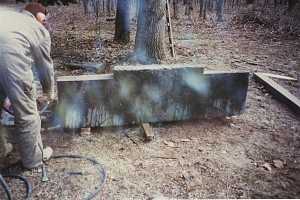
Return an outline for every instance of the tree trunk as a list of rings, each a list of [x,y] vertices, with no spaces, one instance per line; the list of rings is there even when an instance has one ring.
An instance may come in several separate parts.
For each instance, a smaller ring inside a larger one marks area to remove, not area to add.
[[[144,64],[149,64],[158,63],[162,60],[166,58],[164,41],[165,35],[165,27],[166,25],[165,16],[166,0],[141,0],[140,8],[138,17],[137,32],[135,44],[135,55],[138,61]]]
[[[203,19],[206,20],[206,16],[208,4],[208,0],[203,0],[204,2],[203,15]]]
[[[193,5],[191,0],[190,0],[186,2],[185,5],[185,15],[190,17],[188,18],[191,19],[192,17],[192,15]]]
[[[291,12],[294,8],[297,3],[297,0],[288,0],[288,12]]]
[[[246,0],[246,3],[247,5],[254,4],[254,0]]]
[[[87,15],[89,11],[88,9],[88,5],[89,1],[87,0],[83,0],[84,14]]]
[[[179,3],[178,0],[173,0],[173,15],[175,19],[178,19],[179,6],[178,8],[179,4],[178,6]]]
[[[217,16],[217,20],[218,22],[222,22],[223,20],[223,16],[224,4],[224,0],[217,0],[216,6]]]
[[[199,0],[199,7],[200,9],[199,14],[200,19],[201,18],[203,14],[204,2],[204,0]]]
[[[107,14],[110,18],[111,16],[111,0],[106,0],[106,6]]]
[[[110,1],[111,5],[112,6],[110,6],[113,12],[116,10],[115,4],[116,6],[115,1],[116,0],[112,0]]]
[[[130,40],[130,4],[130,0],[118,0],[117,3],[116,21],[115,26],[115,38],[114,36],[115,41],[122,43],[128,43]]]

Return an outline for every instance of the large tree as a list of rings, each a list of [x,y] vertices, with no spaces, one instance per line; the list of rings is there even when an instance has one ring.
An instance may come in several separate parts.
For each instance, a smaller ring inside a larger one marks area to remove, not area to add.
[[[224,4],[224,0],[217,0],[216,3],[216,10],[217,20],[218,22],[222,22],[223,20],[223,16]]]
[[[166,57],[165,50],[165,45],[164,41],[165,35],[165,27],[166,25],[165,16],[166,0],[140,0],[140,7],[138,17],[137,31],[135,43],[135,55],[138,61],[144,64],[158,63]]]
[[[115,28],[115,38],[114,36],[115,41],[127,44],[130,40],[130,0],[118,0],[117,5],[116,19]]]

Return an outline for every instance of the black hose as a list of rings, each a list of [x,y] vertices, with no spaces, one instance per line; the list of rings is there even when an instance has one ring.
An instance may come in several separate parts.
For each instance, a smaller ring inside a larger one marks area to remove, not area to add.
[[[107,177],[107,174],[105,169],[103,165],[101,164],[96,160],[92,158],[87,157],[78,155],[56,155],[58,156],[53,156],[52,159],[73,158],[71,159],[83,159],[91,162],[96,168],[99,174],[99,183],[96,187],[96,189],[93,193],[89,194],[89,196],[82,200],[91,200],[97,196],[102,190],[102,189]]]
[[[96,168],[99,174],[99,183],[96,188],[97,189],[86,198],[83,200],[91,200],[97,196],[101,191],[106,180],[107,176],[106,170],[105,169],[103,165],[101,164],[96,160],[92,158],[87,157],[78,155],[56,155],[58,156],[53,156],[52,159],[70,158],[77,159],[82,159],[90,161]],[[16,175],[5,175],[4,177],[9,177],[19,179],[23,181],[25,183],[26,187],[26,199],[30,199],[30,198],[32,194],[32,187],[26,178],[22,176]],[[0,173],[0,183],[3,188],[4,188],[6,195],[8,198],[8,200],[12,199],[10,190],[9,188],[2,175]],[[43,109],[41,109],[40,114],[46,111],[50,103],[47,103],[46,106],[45,105]],[[2,108],[7,112],[12,115],[15,115],[3,106]]]
[[[31,198],[32,192],[32,187],[31,185],[25,177],[18,175],[11,175],[13,174],[7,175],[3,175],[3,177],[0,173],[0,183],[4,190],[8,199],[8,200],[12,200],[12,195],[10,190],[9,187],[4,179],[5,178],[12,178],[21,180],[25,184],[26,188],[26,194],[25,199],[28,200]]]
[[[5,177],[17,179],[22,180],[20,181],[24,182],[26,189],[26,194],[25,199],[28,200],[31,198],[32,192],[32,187],[30,183],[28,182],[27,178],[23,177],[25,176],[15,175],[10,174],[8,175],[3,175],[3,177]]]
[[[8,200],[12,200],[12,197],[11,192],[9,188],[9,187],[1,174],[0,175],[0,183],[3,188],[6,195],[8,199]]]
[[[94,191],[90,194],[84,199],[82,200],[91,200],[95,198],[102,190],[106,180],[107,176],[106,170],[105,169],[103,165],[101,164],[96,160],[92,158],[87,157],[78,155],[56,155],[58,156],[53,156],[52,159],[61,159],[66,158],[79,159],[83,159],[91,162],[96,168],[99,174],[99,182],[97,186],[96,185],[96,190]],[[31,198],[32,192],[32,187],[31,185],[25,177],[17,175],[10,175],[12,174],[7,175],[3,175],[3,176],[0,174],[0,183],[4,190],[8,199],[8,200],[12,200],[12,195],[8,185],[7,184],[3,177],[5,177],[14,178],[23,181],[26,187],[26,194],[25,199],[28,200]],[[69,173],[72,174],[72,172]]]

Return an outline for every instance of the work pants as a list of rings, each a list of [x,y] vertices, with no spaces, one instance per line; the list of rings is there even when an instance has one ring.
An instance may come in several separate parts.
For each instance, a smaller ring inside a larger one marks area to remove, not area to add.
[[[31,70],[26,74],[24,75],[22,79],[16,77],[11,71],[15,68],[15,72],[17,73],[18,67],[24,67],[16,57],[12,54],[0,55],[0,92],[1,96],[0,103],[4,101],[3,97],[8,97],[12,105],[13,110],[15,119],[15,132],[12,137],[14,141],[17,145],[21,158],[24,167],[29,169],[37,167],[42,164],[42,154],[43,146],[40,133],[41,127],[41,122],[39,114],[37,109],[36,96],[36,92],[34,84],[33,75],[31,69],[27,66]]]

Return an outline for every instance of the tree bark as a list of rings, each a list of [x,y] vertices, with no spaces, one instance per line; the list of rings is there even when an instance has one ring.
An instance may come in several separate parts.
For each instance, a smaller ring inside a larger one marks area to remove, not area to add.
[[[173,15],[175,19],[178,19],[179,5],[179,4],[178,0],[173,0]]]
[[[118,0],[117,3],[116,21],[115,26],[115,38],[114,36],[115,41],[126,44],[127,43],[130,41],[130,4],[130,0]]]
[[[223,20],[224,3],[224,0],[217,0],[216,7],[217,14],[216,14],[217,16],[217,20],[218,22],[222,22]]]
[[[288,0],[288,12],[291,12],[294,8],[297,3],[297,0]]]
[[[199,13],[199,17],[202,17],[203,13],[204,4],[204,0],[199,0],[199,9],[200,9]]]
[[[246,0],[246,3],[247,5],[254,4],[254,0]],[[276,1],[277,0],[275,0],[275,1]]]
[[[208,4],[208,0],[202,0],[204,1],[203,14],[203,19],[206,20],[206,16]]]
[[[106,0],[106,4],[107,14],[110,18],[111,16],[112,9],[111,6],[111,0]]]
[[[135,54],[137,61],[143,64],[149,64],[158,63],[162,60],[166,58],[164,38],[165,38],[165,27],[166,25],[165,16],[166,0],[141,0],[140,8],[138,16],[137,32],[135,44]]]

